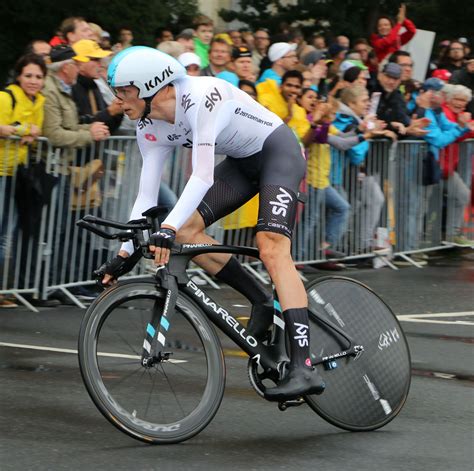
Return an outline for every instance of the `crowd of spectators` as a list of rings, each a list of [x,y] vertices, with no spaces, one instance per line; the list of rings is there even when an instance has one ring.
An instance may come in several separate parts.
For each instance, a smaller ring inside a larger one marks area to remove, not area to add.
[[[307,189],[326,209],[325,235],[321,247],[327,254],[336,253],[352,207],[342,180],[343,168],[348,165],[358,166],[366,200],[357,202],[364,212],[360,247],[364,250],[378,249],[374,236],[384,201],[380,180],[363,169],[371,139],[421,139],[427,142],[434,159],[441,167],[442,178],[451,179],[459,190],[459,214],[469,199],[469,190],[456,172],[458,154],[450,152],[455,158],[447,158],[446,146],[473,135],[473,113],[474,58],[465,37],[439,43],[439,53],[433,60],[424,83],[413,80],[413,56],[400,49],[416,35],[416,26],[407,17],[406,7],[402,4],[395,19],[384,15],[377,20],[376,29],[370,38],[349,38],[343,35],[331,37],[316,33],[306,38],[297,27],[273,34],[264,28],[217,31],[212,20],[202,15],[194,19],[192,26],[177,32],[173,28],[159,27],[154,34],[156,48],[173,56],[183,64],[190,75],[214,76],[225,80],[242,89],[280,117],[295,132],[306,152],[308,164]],[[28,148],[38,136],[45,136],[54,145],[62,148],[64,175],[74,167],[92,164],[74,149],[93,146],[111,135],[132,134],[135,125],[122,112],[118,103],[107,86],[105,78],[108,64],[115,53],[135,44],[132,30],[125,26],[119,29],[116,43],[107,31],[81,17],[71,17],[64,20],[50,40],[37,39],[30,42],[11,73],[11,83],[0,92],[0,137],[18,136],[20,140],[16,157],[6,139],[0,140],[0,173],[4,194],[12,183],[14,167],[26,162]],[[8,211],[12,206],[7,200],[4,204],[0,245],[0,265],[5,254]],[[307,217],[305,237],[309,239],[321,216],[316,212]],[[12,303],[0,297],[0,306]],[[87,169],[99,174],[100,168]],[[346,160],[339,159],[343,150]]]

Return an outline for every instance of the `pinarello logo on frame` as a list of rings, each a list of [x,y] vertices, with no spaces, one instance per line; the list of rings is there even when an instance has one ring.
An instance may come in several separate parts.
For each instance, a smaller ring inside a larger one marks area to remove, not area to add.
[[[157,141],[157,139],[155,135],[148,133],[144,135],[146,136],[145,137],[148,141],[155,142]]]

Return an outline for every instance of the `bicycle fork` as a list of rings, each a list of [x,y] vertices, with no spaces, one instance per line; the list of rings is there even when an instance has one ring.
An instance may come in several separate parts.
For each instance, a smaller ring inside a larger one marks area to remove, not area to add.
[[[154,302],[151,321],[147,324],[141,359],[142,366],[149,368],[155,364],[169,359],[171,353],[162,351],[166,345],[166,336],[170,326],[169,316],[174,311],[178,295],[178,291],[176,279],[172,276],[168,276],[165,270],[158,268],[156,276],[160,279],[159,286],[167,290],[163,308],[162,309],[163,302],[160,298]]]

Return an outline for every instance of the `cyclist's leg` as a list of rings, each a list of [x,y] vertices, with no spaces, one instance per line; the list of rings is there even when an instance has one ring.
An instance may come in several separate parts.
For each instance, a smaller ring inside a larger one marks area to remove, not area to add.
[[[287,126],[282,126],[266,139],[262,153],[262,164],[260,184],[260,202],[257,229],[257,242],[262,260],[274,282],[282,309],[285,325],[288,331],[291,357],[288,374],[273,388],[267,389],[266,395],[270,398],[281,400],[305,394],[320,393],[324,388],[324,383],[319,375],[311,366],[309,346],[309,325],[307,307],[307,298],[304,286],[295,268],[291,255],[291,239],[296,217],[298,188],[305,171],[306,165],[299,145],[292,131]]]

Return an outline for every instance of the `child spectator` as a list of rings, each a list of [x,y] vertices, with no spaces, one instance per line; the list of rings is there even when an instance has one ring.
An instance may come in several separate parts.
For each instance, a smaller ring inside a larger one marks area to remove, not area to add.
[[[196,17],[193,21],[195,32],[194,42],[195,50],[194,52],[200,57],[201,61],[201,67],[204,68],[208,66],[209,62],[208,56],[211,42],[214,32],[214,25],[213,20],[206,16],[203,15]]]

